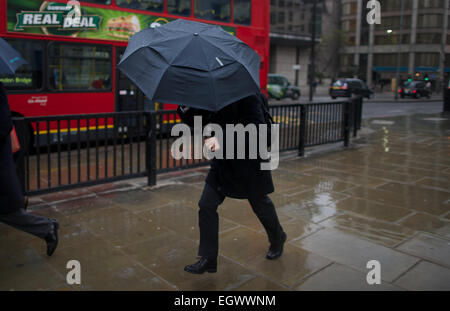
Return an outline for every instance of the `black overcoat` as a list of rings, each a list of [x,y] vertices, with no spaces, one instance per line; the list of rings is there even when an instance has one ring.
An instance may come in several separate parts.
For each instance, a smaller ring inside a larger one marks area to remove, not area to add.
[[[274,187],[270,170],[260,170],[261,158],[255,159],[248,159],[248,152],[245,159],[213,159],[211,162],[211,168],[206,179],[206,183],[225,195],[232,198],[243,199],[265,195],[274,192]],[[219,124],[223,130],[223,140],[224,158],[226,153],[226,124],[231,124],[235,125],[240,123],[245,126],[249,124],[254,124],[258,127],[259,124],[265,124],[264,114],[262,108],[262,103],[259,93],[240,100],[224,108],[218,112],[208,115],[207,122]],[[205,113],[201,113],[204,118]],[[207,123],[203,120],[203,124]],[[183,116],[180,115],[183,120]]]
[[[23,207],[24,199],[19,180],[17,175],[16,168],[13,158],[11,147],[10,133],[12,129],[11,115],[5,89],[2,83],[0,81],[0,214],[7,214],[18,210]]]

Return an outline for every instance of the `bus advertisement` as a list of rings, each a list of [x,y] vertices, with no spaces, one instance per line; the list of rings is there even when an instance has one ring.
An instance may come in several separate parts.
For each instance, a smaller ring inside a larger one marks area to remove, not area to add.
[[[219,25],[252,47],[261,56],[260,73],[260,83],[262,91],[266,93],[269,53],[269,0],[92,0],[84,1],[0,0],[0,36],[13,46],[29,63],[19,68],[15,75],[0,75],[0,80],[5,86],[8,92],[8,99],[13,116],[46,116],[168,109],[176,108],[168,103],[153,103],[123,74],[117,69],[117,65],[130,37],[141,30],[151,27],[158,27],[173,20],[180,18]],[[49,129],[31,129],[34,135],[46,134]],[[92,125],[84,123],[81,130]],[[65,129],[72,131],[72,124]],[[100,124],[104,129],[108,125]]]

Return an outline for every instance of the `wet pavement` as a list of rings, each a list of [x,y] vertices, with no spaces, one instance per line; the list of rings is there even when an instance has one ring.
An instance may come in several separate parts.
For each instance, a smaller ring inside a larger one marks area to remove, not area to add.
[[[137,179],[33,197],[31,211],[57,219],[60,223],[60,244],[53,257],[47,258],[43,241],[0,224],[0,290],[450,290],[450,118],[435,114],[418,114],[401,117],[383,117],[365,120],[360,137],[353,141],[351,148],[311,154],[304,159],[286,153],[279,169],[273,172],[276,192],[271,195],[288,238],[283,256],[273,262],[264,258],[269,245],[262,227],[246,201],[227,199],[219,209],[220,221],[220,252],[217,274],[192,275],[183,271],[184,266],[196,261],[199,233],[197,223],[197,202],[200,196],[207,170],[203,168],[158,176],[158,186],[151,188],[145,186],[146,179]],[[67,262],[74,259],[81,263],[81,285],[66,284]],[[366,280],[369,260],[378,260],[381,266],[381,285],[369,285]]]

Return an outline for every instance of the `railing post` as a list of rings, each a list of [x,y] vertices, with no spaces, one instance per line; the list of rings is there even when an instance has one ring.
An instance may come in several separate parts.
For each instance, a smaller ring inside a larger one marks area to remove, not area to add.
[[[350,121],[351,115],[350,111],[352,102],[351,99],[344,103],[344,120],[343,124],[344,138],[344,146],[347,147],[349,146],[350,136]]]
[[[306,132],[306,127],[307,119],[306,121],[307,111],[307,105],[301,103],[300,108],[300,127],[299,140],[299,144],[298,155],[302,157],[303,157],[305,152]]]
[[[352,99],[353,113],[353,132],[354,130],[353,136],[356,137],[357,135],[357,131],[361,129],[362,111],[363,96],[359,96]]]
[[[26,194],[26,190],[25,175],[27,173],[25,169],[25,156],[27,156],[28,148],[27,143],[29,142],[25,138],[25,134],[26,126],[25,121],[23,117],[19,118],[13,118],[13,122],[19,141],[20,145],[20,149],[14,156],[16,167],[17,174],[21,185],[23,194]]]
[[[354,97],[356,98],[352,98],[351,103],[352,121],[353,133],[353,137],[356,137],[357,135],[357,129],[358,131],[357,125],[358,103],[361,97]]]
[[[147,182],[148,186],[152,186],[156,185],[156,116],[155,112],[147,112],[146,115],[146,125],[147,130],[146,145],[146,162],[147,178]]]
[[[358,119],[357,126],[358,130],[361,130],[362,119],[363,105],[363,97],[360,97],[358,104]]]

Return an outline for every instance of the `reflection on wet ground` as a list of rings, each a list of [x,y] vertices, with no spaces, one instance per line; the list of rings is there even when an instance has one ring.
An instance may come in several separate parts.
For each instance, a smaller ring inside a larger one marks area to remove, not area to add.
[[[246,201],[227,199],[220,208],[220,251],[218,273],[198,276],[185,273],[182,267],[196,260],[199,233],[197,223],[197,205],[207,171],[199,169],[160,177],[157,188],[146,188],[144,178],[45,195],[32,198],[33,212],[58,219],[60,223],[60,246],[51,258],[45,257],[45,245],[41,240],[0,224],[0,290],[313,290],[450,290],[450,118],[437,115],[416,115],[407,117],[382,118],[364,121],[364,135],[353,141],[352,148],[304,158],[287,157],[273,173],[276,190],[271,196],[288,237],[284,255],[276,261],[267,261],[264,256],[269,244],[263,228]],[[81,262],[82,285],[66,285],[66,264],[71,258]],[[369,285],[365,279],[369,270],[366,266],[369,260],[378,260],[381,265],[381,285]]]

